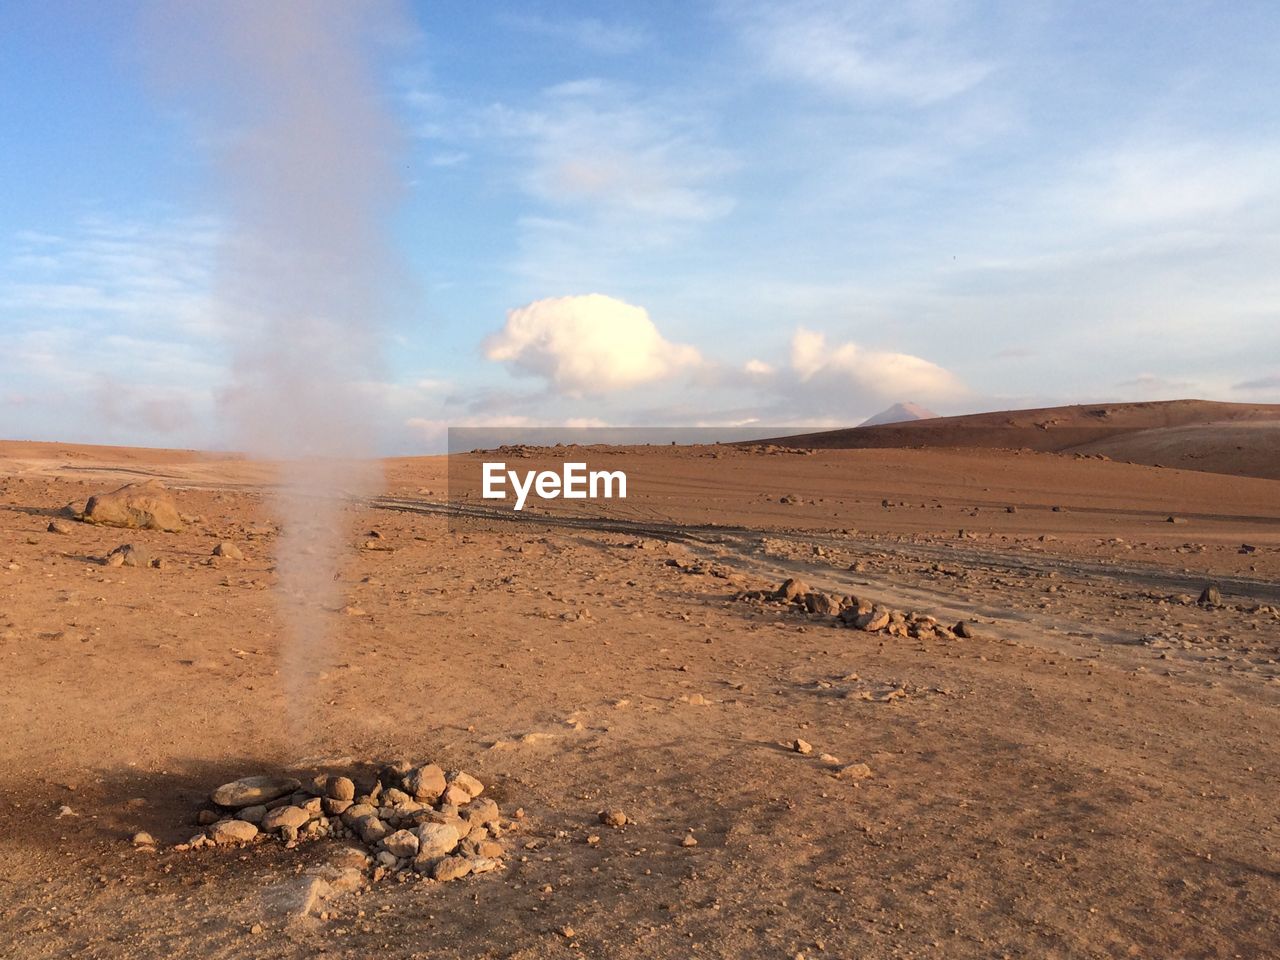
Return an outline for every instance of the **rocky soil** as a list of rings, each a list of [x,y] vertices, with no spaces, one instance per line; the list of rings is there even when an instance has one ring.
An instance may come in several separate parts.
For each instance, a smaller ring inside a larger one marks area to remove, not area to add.
[[[929,451],[653,452],[632,478],[638,495],[599,518],[447,519],[440,461],[391,461],[385,497],[350,509],[339,602],[323,612],[333,640],[308,649],[309,684],[295,685],[285,670],[290,633],[277,604],[279,527],[267,509],[269,474],[258,465],[179,454],[8,446],[0,469],[0,941],[14,958],[591,957],[1269,957],[1280,937],[1280,759],[1280,498],[1277,484],[1042,455]],[[181,516],[178,532],[75,522],[62,509],[150,475],[163,479]],[[222,793],[247,774],[287,778],[264,793]],[[386,772],[363,758],[430,757],[430,764]],[[104,564],[123,540],[150,562]]]

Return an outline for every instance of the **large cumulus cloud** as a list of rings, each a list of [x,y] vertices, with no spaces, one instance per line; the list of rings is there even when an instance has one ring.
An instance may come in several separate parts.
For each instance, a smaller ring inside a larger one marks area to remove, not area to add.
[[[697,348],[664,339],[645,309],[605,295],[591,294],[539,300],[508,312],[504,328],[484,341],[484,353],[491,360],[506,364],[516,371],[541,377],[556,391],[572,396],[601,394],[665,379],[681,371],[700,366],[703,362]]]
[[[964,386],[954,374],[931,361],[906,353],[869,349],[851,341],[829,345],[824,334],[798,327],[791,341],[791,375],[797,385],[815,391],[845,390],[870,399],[908,399],[930,401],[953,399],[965,392]]]

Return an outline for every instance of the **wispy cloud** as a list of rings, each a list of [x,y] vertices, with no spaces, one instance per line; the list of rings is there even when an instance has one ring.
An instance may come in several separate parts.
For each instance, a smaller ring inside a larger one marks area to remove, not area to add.
[[[646,30],[635,24],[619,22],[608,23],[597,18],[563,18],[553,19],[533,14],[499,14],[499,24],[524,33],[553,41],[568,43],[591,53],[608,56],[632,53],[649,43],[650,35]]]
[[[806,85],[827,95],[870,103],[892,102],[923,106],[949,100],[975,87],[993,71],[994,63],[968,52],[964,36],[963,5],[948,0],[920,1],[888,4],[855,0],[724,0],[719,9],[736,28],[745,44],[774,76]]]
[[[1280,391],[1280,374],[1276,374],[1245,381],[1235,384],[1232,389],[1239,391]]]
[[[1077,175],[1065,181],[1054,199],[1064,212],[1102,228],[1151,230],[1190,224],[1203,231],[1221,228],[1223,220],[1265,203],[1274,208],[1280,201],[1280,184],[1275,171],[1280,168],[1280,143],[1243,140],[1236,142],[1189,140],[1184,136],[1163,135],[1094,149],[1077,162]]]
[[[705,221],[722,216],[732,208],[732,201],[717,183],[734,166],[730,154],[708,142],[706,120],[657,97],[641,99],[622,86],[596,79],[587,79],[547,88],[535,105],[525,108],[496,105],[486,112],[493,130],[508,140],[521,164],[520,182],[532,197],[557,209],[587,211],[603,217],[629,218],[641,221]]]
[[[25,233],[15,236],[9,257],[0,269],[0,380],[18,386],[17,395],[43,398],[36,419],[44,419],[50,437],[110,439],[125,443],[195,433],[199,442],[217,442],[211,424],[215,393],[224,370],[209,295],[216,224],[204,219],[130,220],[97,217],[84,220],[66,234]]]
[[[1169,397],[1171,392],[1193,390],[1197,385],[1194,381],[1171,378],[1147,372],[1115,384],[1118,388],[1128,393],[1135,393],[1142,396],[1161,397]]]
[[[27,233],[18,235],[8,260],[0,268],[0,312],[16,323],[30,324],[75,318],[79,323],[89,317],[117,331],[152,330],[206,337],[216,332],[216,321],[209,298],[217,225],[209,219],[183,218],[156,222],[150,221],[89,218],[65,235]]]

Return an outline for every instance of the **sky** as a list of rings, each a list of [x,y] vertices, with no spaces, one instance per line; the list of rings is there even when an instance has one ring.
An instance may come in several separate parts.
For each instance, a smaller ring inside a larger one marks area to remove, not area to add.
[[[326,174],[352,151],[323,132],[364,130],[363,121],[309,127],[280,112],[246,120],[258,80],[202,52],[214,42],[190,3],[11,0],[0,6],[0,438],[242,449],[244,357],[258,350],[260,330],[240,324],[228,299],[251,193],[228,180],[226,160],[255,121],[270,121],[296,174],[281,189],[350,192],[379,260],[352,270],[361,363],[318,365],[315,378],[357,393],[378,451],[404,454],[440,450],[448,425],[850,425],[903,400],[948,413],[1068,403],[1193,397],[1280,403],[1280,8],[1271,0],[1219,2],[703,0],[602,3],[369,2],[344,5],[365,17],[358,26],[329,24],[334,0],[296,3],[304,22],[351,48],[352,76],[314,63],[302,99],[319,112],[365,111],[388,136],[374,162]],[[287,61],[299,34],[284,17],[281,32],[259,36],[258,54]],[[283,233],[280,257],[307,246],[315,236]],[[271,417],[273,403],[251,403],[253,416]],[[282,112],[301,99],[262,98]]]

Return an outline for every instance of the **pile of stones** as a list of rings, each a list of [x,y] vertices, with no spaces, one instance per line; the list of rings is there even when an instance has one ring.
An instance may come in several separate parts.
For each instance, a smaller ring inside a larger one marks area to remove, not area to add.
[[[485,785],[464,771],[446,772],[435,764],[412,765],[403,761],[384,766],[373,779],[360,783],[346,776],[320,775],[305,783],[289,777],[251,776],[222,785],[212,792],[209,804],[199,811],[196,821],[205,829],[177,849],[188,850],[274,841],[292,849],[305,842],[329,838],[349,840],[367,849],[373,881],[392,873],[412,873],[444,881],[500,869],[505,850],[500,840],[515,824],[502,818],[498,803],[483,795]]]
[[[813,619],[824,620],[835,625],[898,637],[949,639],[966,639],[974,637],[973,626],[967,621],[961,621],[952,626],[944,625],[934,617],[916,612],[905,612],[869,602],[852,595],[836,595],[814,590],[802,580],[788,577],[777,589],[745,591],[736,595],[738,601],[784,606],[790,610],[802,613]]]

